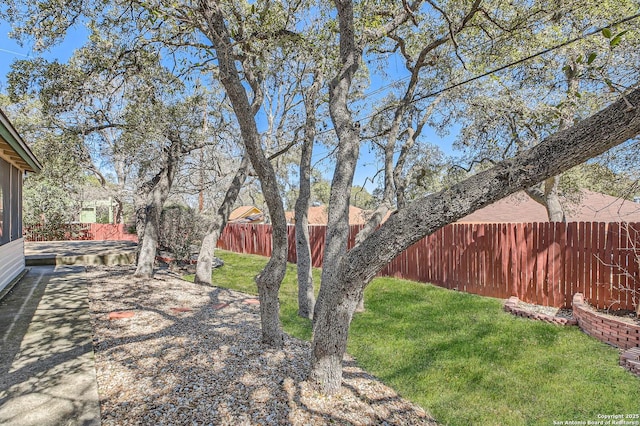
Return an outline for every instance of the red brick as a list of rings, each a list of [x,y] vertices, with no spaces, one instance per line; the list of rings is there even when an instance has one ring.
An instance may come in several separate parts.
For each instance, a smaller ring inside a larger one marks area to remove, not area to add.
[[[219,303],[212,306],[215,310],[219,310],[224,308],[230,305],[227,303]]]
[[[116,312],[110,312],[108,316],[109,320],[115,320],[119,319],[130,318],[134,316],[136,312],[128,311],[120,311]]]

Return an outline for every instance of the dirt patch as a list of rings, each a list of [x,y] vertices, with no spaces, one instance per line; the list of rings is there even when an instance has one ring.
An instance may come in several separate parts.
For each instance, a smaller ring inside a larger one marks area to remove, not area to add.
[[[569,319],[573,318],[573,313],[571,309],[558,308],[546,306],[531,304],[520,301],[518,301],[517,307],[527,312],[534,313],[539,313],[547,315],[551,317],[565,318]]]
[[[504,310],[516,316],[529,319],[551,323],[559,325],[568,326],[577,325],[577,321],[573,316],[573,312],[570,310],[538,305],[522,302],[517,297],[513,296],[506,300],[503,306]]]

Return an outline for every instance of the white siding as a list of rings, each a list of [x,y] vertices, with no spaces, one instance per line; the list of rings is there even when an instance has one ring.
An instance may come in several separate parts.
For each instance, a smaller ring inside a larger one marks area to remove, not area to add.
[[[25,269],[24,246],[24,238],[19,239],[2,245],[0,245],[0,292],[18,275]]]

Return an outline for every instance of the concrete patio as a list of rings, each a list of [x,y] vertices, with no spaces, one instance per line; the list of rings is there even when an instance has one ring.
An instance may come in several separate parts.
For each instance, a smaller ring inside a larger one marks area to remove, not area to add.
[[[135,259],[135,243],[114,241],[64,241],[54,242],[25,243],[26,260],[29,270],[0,301],[0,425],[100,425],[100,406],[97,388],[87,287],[84,265],[117,264],[133,263]]]
[[[27,266],[50,265],[111,265],[134,264],[137,243],[129,241],[53,241],[49,242],[25,242],[25,260]]]

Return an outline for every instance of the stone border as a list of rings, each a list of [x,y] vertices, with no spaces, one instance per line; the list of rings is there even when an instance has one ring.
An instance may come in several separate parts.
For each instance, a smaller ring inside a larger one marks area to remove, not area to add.
[[[620,359],[620,365],[634,374],[640,377],[640,348],[635,347],[627,350],[621,354]]]
[[[516,316],[530,319],[537,320],[559,325],[578,325],[577,319],[573,318],[557,317],[541,313],[530,312],[524,309],[518,307],[519,300],[517,296],[512,296],[504,303],[504,310]]]
[[[578,321],[578,325],[584,332],[601,341],[622,349],[628,349],[636,347],[640,347],[640,325],[637,325],[612,318],[598,313],[585,303],[583,294],[577,292],[573,298],[573,315]]]

